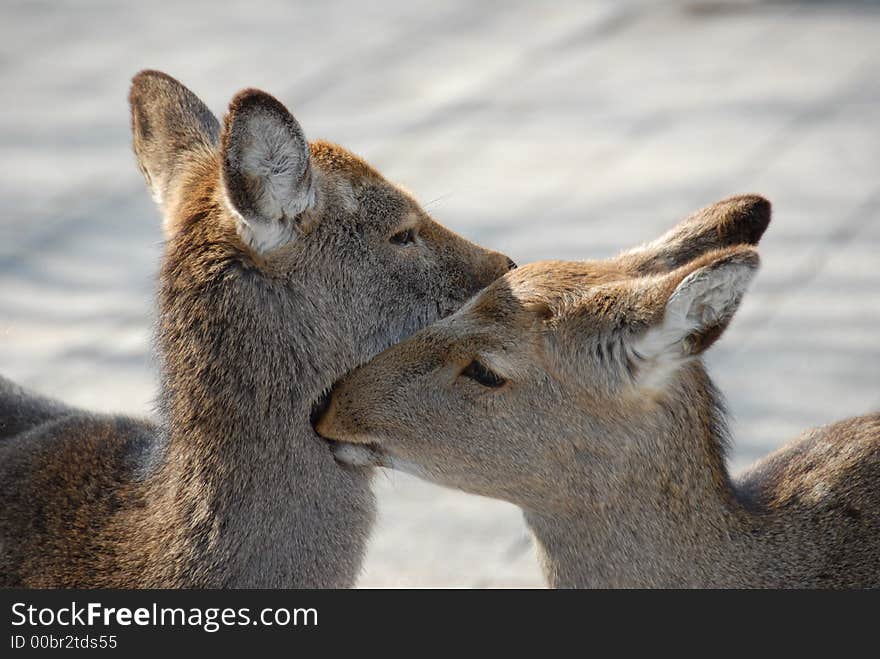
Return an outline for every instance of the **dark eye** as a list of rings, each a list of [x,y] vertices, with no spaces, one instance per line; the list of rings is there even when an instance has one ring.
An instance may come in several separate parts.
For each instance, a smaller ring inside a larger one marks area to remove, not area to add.
[[[471,379],[486,387],[497,388],[505,384],[506,380],[477,360],[473,360],[460,374]]]
[[[389,239],[392,244],[404,246],[415,242],[415,229],[410,228],[393,234]]]

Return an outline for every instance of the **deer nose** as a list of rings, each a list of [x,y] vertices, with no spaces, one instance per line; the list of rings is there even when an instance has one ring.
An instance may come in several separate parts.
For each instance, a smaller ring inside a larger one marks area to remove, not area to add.
[[[509,271],[517,268],[517,265],[511,258],[507,257],[506,260],[508,272]]]

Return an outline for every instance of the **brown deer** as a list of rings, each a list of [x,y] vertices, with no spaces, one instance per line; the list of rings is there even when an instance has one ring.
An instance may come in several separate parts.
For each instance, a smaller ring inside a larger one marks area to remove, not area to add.
[[[532,263],[504,276],[452,315],[386,351],[344,378],[334,389],[331,402],[316,426],[321,435],[344,443],[335,446],[338,459],[351,465],[380,465],[406,470],[434,482],[519,504],[536,540],[547,580],[556,587],[880,587],[880,413],[812,430],[733,480],[724,463],[727,435],[721,401],[699,357],[728,325],[758,265],[758,254],[751,244],[731,245],[699,216],[653,244],[605,261]],[[756,243],[765,224],[757,226],[750,243]]]
[[[47,587],[348,587],[357,577],[374,513],[369,471],[340,468],[311,426],[311,409],[334,380],[386,347],[459,307],[468,298],[513,266],[507,256],[478,247],[439,225],[408,195],[346,149],[324,142],[307,143],[300,125],[281,103],[262,91],[246,90],[233,97],[223,127],[195,95],[169,76],[148,70],[134,77],[130,97],[135,152],[142,171],[163,212],[166,239],[159,283],[157,344],[161,373],[158,421],[89,414],[33,395],[7,381],[0,381],[0,578],[2,586]]]

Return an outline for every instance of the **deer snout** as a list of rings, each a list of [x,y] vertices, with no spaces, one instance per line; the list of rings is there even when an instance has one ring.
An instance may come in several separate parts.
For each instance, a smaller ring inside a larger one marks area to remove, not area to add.
[[[312,420],[314,429],[322,438],[335,440],[339,438],[339,432],[336,426],[338,417],[336,404],[330,391],[326,396],[320,407],[322,408],[317,411]]]
[[[511,258],[504,254],[499,252],[493,252],[496,270],[496,279],[502,276],[511,270],[515,269],[517,265]]]
[[[330,391],[322,409],[318,412],[313,420],[315,431],[322,437],[326,439],[355,443],[368,443],[373,440],[361,437],[362,433],[360,425],[357,421],[357,414],[353,414],[349,411],[351,407],[351,396],[345,384],[336,384]]]
[[[509,257],[503,253],[490,250],[483,250],[483,255],[481,259],[482,266],[477,269],[472,292],[475,293],[489,285],[510,271],[517,267],[516,263]]]
[[[338,389],[334,387],[329,394],[325,403],[313,421],[315,431],[331,445],[331,452],[338,463],[354,467],[390,466],[387,457],[374,439],[365,435],[361,424],[357,422],[357,414],[350,412],[349,399],[343,387],[341,396]]]

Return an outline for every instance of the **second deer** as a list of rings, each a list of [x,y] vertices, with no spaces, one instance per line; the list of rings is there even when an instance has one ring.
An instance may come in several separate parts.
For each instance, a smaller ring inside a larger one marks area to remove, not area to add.
[[[728,326],[760,262],[754,246],[769,221],[769,205],[752,197],[757,213],[740,246],[728,244],[717,216],[697,215],[654,243],[605,261],[534,263],[508,273],[453,315],[387,350],[340,381],[317,428],[320,434],[342,442],[335,449],[338,460],[353,465],[377,464],[408,471],[432,481],[520,505],[536,540],[548,583],[560,587],[880,587],[880,413],[812,430],[733,479],[726,468],[727,433],[721,400],[700,358]]]

